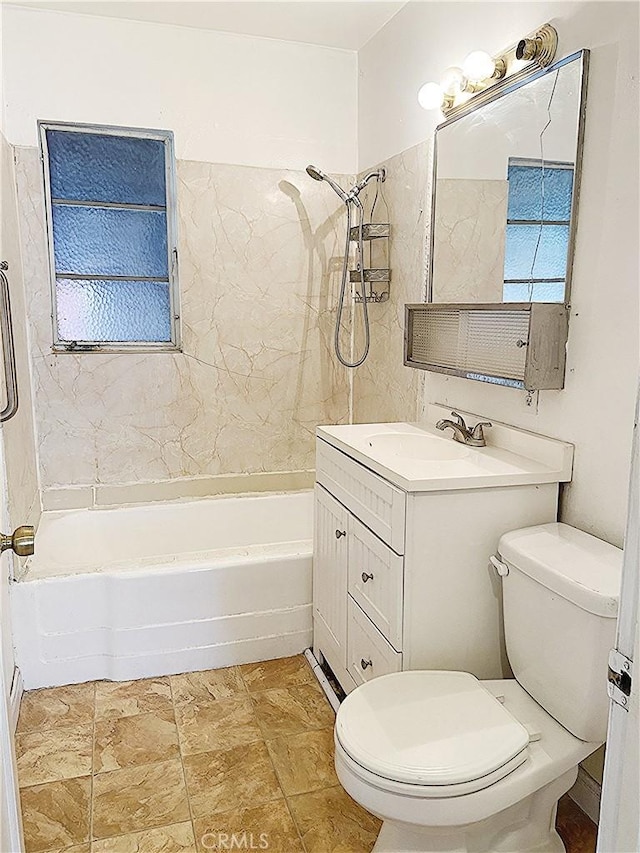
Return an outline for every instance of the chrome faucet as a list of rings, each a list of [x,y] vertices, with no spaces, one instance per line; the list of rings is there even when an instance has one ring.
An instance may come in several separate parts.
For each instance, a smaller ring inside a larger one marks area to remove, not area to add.
[[[486,442],[483,428],[492,426],[491,422],[479,422],[474,427],[468,428],[462,416],[452,410],[451,415],[457,420],[441,419],[436,424],[436,429],[443,430],[450,427],[453,431],[453,438],[454,440],[467,445],[477,447],[482,447],[486,446]]]

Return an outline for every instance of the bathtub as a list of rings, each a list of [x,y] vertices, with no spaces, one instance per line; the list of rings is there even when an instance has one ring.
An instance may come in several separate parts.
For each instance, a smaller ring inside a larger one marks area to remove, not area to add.
[[[225,497],[107,508],[43,512],[36,538],[36,553],[27,562],[23,576],[10,587],[17,662],[27,689],[101,679],[124,680],[219,667],[296,654],[311,645],[312,627],[311,602],[313,495],[309,492]]]

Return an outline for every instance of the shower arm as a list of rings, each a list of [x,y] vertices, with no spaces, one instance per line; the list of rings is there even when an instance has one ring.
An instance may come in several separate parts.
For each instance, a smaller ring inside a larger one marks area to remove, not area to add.
[[[361,192],[371,180],[375,179],[384,182],[386,178],[386,170],[383,168],[372,171],[366,174],[352,189],[347,196],[348,200],[359,201],[358,197]]]

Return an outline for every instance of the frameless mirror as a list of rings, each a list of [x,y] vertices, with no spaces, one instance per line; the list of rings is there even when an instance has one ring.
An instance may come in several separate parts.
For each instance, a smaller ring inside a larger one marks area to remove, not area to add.
[[[459,114],[437,127],[429,288],[430,301],[444,303],[569,302],[573,242],[575,233],[583,131],[588,51],[581,51],[506,87]]]

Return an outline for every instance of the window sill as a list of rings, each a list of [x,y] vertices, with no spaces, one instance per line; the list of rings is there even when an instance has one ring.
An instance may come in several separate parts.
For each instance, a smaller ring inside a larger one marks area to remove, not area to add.
[[[112,354],[116,353],[119,354],[132,353],[137,354],[164,353],[180,353],[183,351],[181,346],[174,344],[170,344],[164,343],[160,344],[146,343],[124,344],[111,343],[99,344],[79,343],[73,346],[64,344],[55,344],[50,348],[53,355],[66,354],[73,355],[103,353]]]

